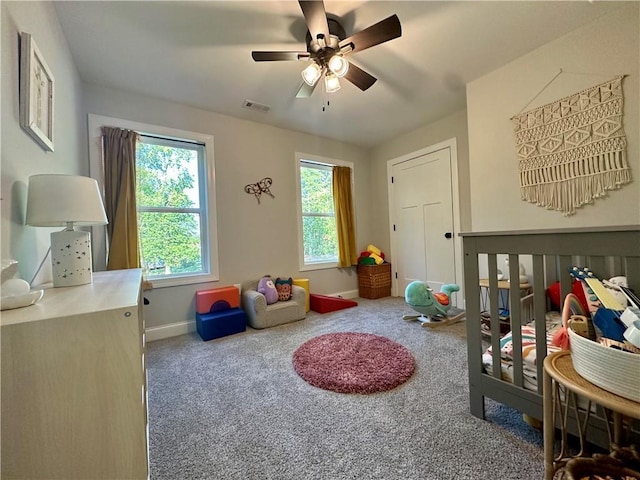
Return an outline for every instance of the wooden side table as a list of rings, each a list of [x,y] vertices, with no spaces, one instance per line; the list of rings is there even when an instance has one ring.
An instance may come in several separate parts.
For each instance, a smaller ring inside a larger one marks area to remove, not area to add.
[[[543,386],[544,404],[544,418],[543,422],[544,442],[545,480],[552,480],[555,472],[569,460],[565,453],[567,436],[566,411],[565,409],[561,426],[561,446],[559,455],[554,459],[556,405],[562,413],[563,406],[567,410],[572,402],[575,409],[581,449],[577,456],[583,456],[590,411],[592,402],[599,404],[605,411],[610,442],[620,443],[623,427],[623,416],[640,420],[640,403],[616,395],[593,384],[586,380],[575,371],[570,351],[560,351],[548,355],[544,361],[544,382]],[[576,395],[580,395],[588,401],[583,421],[580,417]],[[560,393],[560,387],[564,387],[564,399]],[[613,432],[610,427],[609,423],[613,423]]]

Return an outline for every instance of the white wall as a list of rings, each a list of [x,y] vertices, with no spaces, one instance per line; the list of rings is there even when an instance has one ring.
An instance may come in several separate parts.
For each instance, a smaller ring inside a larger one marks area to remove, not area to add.
[[[2,196],[1,219],[1,257],[18,259],[20,276],[29,282],[50,245],[49,234],[53,229],[24,226],[28,179],[30,175],[41,173],[56,173],[88,175],[88,167],[86,143],[86,122],[82,119],[81,102],[81,83],[52,3],[48,2],[13,2],[1,1],[1,69],[2,73],[1,92],[1,182]],[[19,125],[19,36],[20,32],[30,32],[53,74],[55,94],[54,99],[54,152],[45,152]],[[51,280],[50,262],[48,260],[35,283],[43,283]]]
[[[213,135],[216,171],[218,231],[220,259],[220,281],[215,283],[155,289],[144,294],[151,302],[144,312],[149,327],[193,320],[195,313],[194,294],[197,289],[233,284],[266,275],[310,278],[310,292],[323,294],[357,290],[357,276],[354,269],[334,269],[300,272],[298,264],[295,164],[295,151],[353,162],[355,174],[355,195],[358,245],[364,248],[371,237],[368,219],[370,215],[370,168],[365,150],[346,144],[227,116],[179,104],[91,85],[84,85],[85,112]],[[259,204],[254,196],[244,192],[244,186],[268,176],[274,180],[271,189],[275,199],[263,195]]]
[[[618,10],[541,47],[534,51],[466,85],[469,129],[471,214],[473,231],[507,230],[606,225],[640,224],[640,181],[639,112],[640,36],[639,32],[640,4],[632,2]],[[612,78],[620,74],[627,74],[623,86],[625,105],[623,123],[628,142],[627,157],[631,168],[632,182],[617,190],[610,191],[608,196],[577,210],[575,215],[565,218],[561,212],[551,211],[520,200],[518,164],[510,118],[516,114],[550,102]],[[565,71],[532,102],[531,101],[560,70]]]

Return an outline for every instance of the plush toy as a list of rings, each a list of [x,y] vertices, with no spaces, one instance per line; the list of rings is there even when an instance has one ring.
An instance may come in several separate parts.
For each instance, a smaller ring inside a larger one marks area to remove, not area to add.
[[[432,316],[446,316],[447,312],[450,308],[450,295],[454,292],[459,291],[459,286],[455,284],[446,284],[441,286],[440,292],[434,293],[430,287],[426,283],[418,281],[413,281],[407,287],[405,291],[405,302],[415,310],[423,315]]]
[[[287,301],[291,298],[292,282],[293,282],[291,276],[287,279],[282,279],[278,277],[275,282],[275,286],[277,290],[278,294],[278,301]]]
[[[266,302],[268,304],[272,304],[278,302],[278,292],[270,276],[264,276],[259,280],[258,284],[257,291],[265,296]]]
[[[563,311],[563,302],[561,301],[560,282],[555,282],[545,290],[550,301],[552,309],[559,311]],[[574,279],[572,283],[572,291],[584,312],[589,312],[588,304],[580,281]]]

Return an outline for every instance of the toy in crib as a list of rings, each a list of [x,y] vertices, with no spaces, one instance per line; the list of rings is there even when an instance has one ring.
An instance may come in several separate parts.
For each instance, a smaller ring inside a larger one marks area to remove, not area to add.
[[[581,281],[591,314],[594,315],[597,310],[600,306],[611,310],[622,311],[625,309],[627,303],[625,295],[618,295],[619,291],[606,287],[594,274],[589,268],[573,266],[569,269],[569,273],[575,278]],[[626,278],[624,281],[620,280],[621,277],[616,277],[618,284],[626,283]],[[614,283],[609,282],[611,286]]]
[[[409,321],[417,320],[425,327],[448,324],[452,323],[461,319],[463,315],[457,315],[453,317],[448,317],[447,314],[451,307],[451,294],[460,290],[458,284],[444,284],[438,293],[433,293],[433,291],[426,283],[419,281],[413,281],[405,288],[405,302],[414,310],[421,314],[419,315],[404,315],[403,319]]]

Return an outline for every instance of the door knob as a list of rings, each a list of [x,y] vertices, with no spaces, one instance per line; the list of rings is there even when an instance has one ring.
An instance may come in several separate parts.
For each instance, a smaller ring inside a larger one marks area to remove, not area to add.
[[[448,232],[444,234],[445,238],[450,239],[452,238],[452,232]]]

